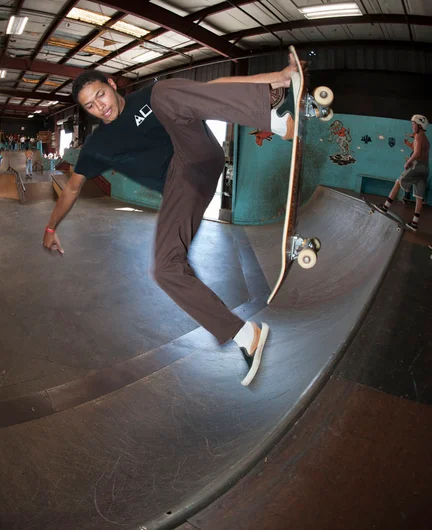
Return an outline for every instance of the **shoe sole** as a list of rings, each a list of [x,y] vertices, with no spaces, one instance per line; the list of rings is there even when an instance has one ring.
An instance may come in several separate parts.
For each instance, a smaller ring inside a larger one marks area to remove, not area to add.
[[[415,233],[416,231],[417,233],[417,228],[414,228],[412,227],[407,223],[404,225],[410,230]]]
[[[384,215],[385,215],[389,212],[387,211],[385,211],[379,208],[377,205],[373,204],[371,205],[373,206],[375,210]]]
[[[252,381],[256,375],[261,362],[263,350],[268,336],[269,331],[269,327],[266,323],[262,323],[261,333],[258,345],[255,353],[253,359],[252,365],[247,375],[240,383],[244,386],[248,386]]]

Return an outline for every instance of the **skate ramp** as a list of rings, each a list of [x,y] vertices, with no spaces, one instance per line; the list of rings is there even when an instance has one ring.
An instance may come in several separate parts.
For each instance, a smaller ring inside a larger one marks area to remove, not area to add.
[[[271,306],[264,303],[279,272],[281,226],[233,230],[251,298],[236,310],[240,316],[269,323],[270,333],[259,375],[248,389],[239,384],[245,373],[244,362],[233,344],[217,347],[213,339],[200,328],[170,343],[114,366],[69,383],[21,398],[0,403],[0,417],[3,426],[0,444],[0,463],[5,484],[3,502],[4,521],[15,528],[56,529],[173,528],[221,494],[252,467],[290,427],[324,383],[360,324],[384,276],[402,233],[394,222],[378,213],[372,214],[363,201],[321,186],[301,212],[299,230],[303,235],[320,237],[322,245],[317,265],[307,272],[294,264],[284,285]]]
[[[16,184],[15,176],[9,173],[2,173],[0,176],[0,198],[14,199],[19,200],[19,197]]]

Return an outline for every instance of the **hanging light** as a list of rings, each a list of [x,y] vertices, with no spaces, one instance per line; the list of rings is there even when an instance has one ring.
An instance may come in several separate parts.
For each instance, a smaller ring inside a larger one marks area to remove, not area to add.
[[[314,19],[329,18],[351,16],[363,16],[356,2],[346,3],[342,3],[322,4],[314,6],[308,6],[303,8],[299,8],[299,11],[308,19]]]
[[[11,16],[8,23],[6,31],[6,35],[7,34],[21,35],[23,33],[25,26],[26,25],[28,21],[28,17]]]

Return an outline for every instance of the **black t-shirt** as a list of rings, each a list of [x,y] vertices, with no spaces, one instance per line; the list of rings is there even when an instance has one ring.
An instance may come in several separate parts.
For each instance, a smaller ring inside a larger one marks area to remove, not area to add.
[[[150,106],[152,87],[146,87],[126,96],[124,109],[118,118],[109,124],[100,123],[97,129],[88,137],[81,150],[78,160],[74,169],[76,173],[84,175],[88,179],[93,178],[107,170],[113,169],[127,176],[133,180],[149,188],[162,192],[166,178],[168,166],[173,154],[173,148],[171,140],[163,125],[159,121]]]

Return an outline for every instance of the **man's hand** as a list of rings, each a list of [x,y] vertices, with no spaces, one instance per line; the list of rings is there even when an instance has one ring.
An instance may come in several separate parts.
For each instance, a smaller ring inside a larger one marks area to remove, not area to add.
[[[407,170],[410,168],[411,164],[411,162],[407,161],[404,166],[404,169]]]
[[[43,247],[52,253],[56,252],[57,251],[62,255],[64,254],[64,250],[61,246],[60,241],[56,233],[57,232],[52,233],[45,231],[43,242]]]

